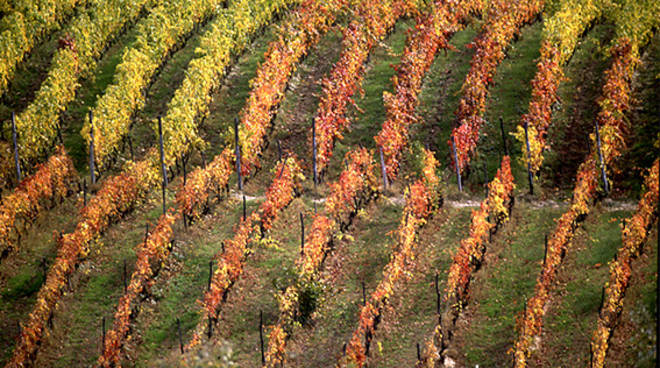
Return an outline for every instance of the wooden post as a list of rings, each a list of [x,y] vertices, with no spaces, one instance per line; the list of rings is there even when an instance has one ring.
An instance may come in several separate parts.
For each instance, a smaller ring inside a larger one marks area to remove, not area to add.
[[[106,321],[105,317],[102,317],[102,352],[105,348],[105,344],[106,328]]]
[[[89,116],[90,130],[90,135],[89,158],[89,162],[91,181],[92,186],[96,183],[95,170],[95,165],[94,142],[94,133],[93,118],[93,114],[90,109],[88,116]]]
[[[421,361],[421,352],[420,345],[417,341],[416,345],[417,355],[417,361]]]
[[[185,155],[183,155],[181,160],[182,162],[183,178],[183,182],[184,186],[186,185],[187,177],[186,160]]]
[[[167,172],[164,160],[164,148],[163,143],[162,124],[162,120],[160,116],[158,118],[159,147],[160,149],[160,158],[162,178],[162,208],[163,216],[166,212],[166,188],[168,184]]]
[[[441,302],[439,284],[439,275],[437,272],[435,275],[435,283],[436,303],[436,312],[439,316],[441,312]]]
[[[528,125],[526,121],[524,125],[526,143],[527,155],[527,163],[528,179],[529,183],[530,195],[534,195],[533,186],[533,177],[531,169],[531,153],[529,141],[528,136]]]
[[[263,336],[263,311],[260,310],[259,334],[260,338],[261,360],[263,366],[264,365],[265,365],[264,341]]]
[[[543,265],[545,265],[547,256],[548,246],[548,236],[546,233],[545,237],[544,246],[544,254]]]
[[[235,138],[235,148],[236,162],[236,166],[238,182],[238,187],[239,191],[242,191],[243,185],[242,187],[241,168],[241,156],[239,139],[238,124],[238,118],[235,118],[234,122]]]
[[[210,291],[212,278],[213,272],[213,260],[209,261],[209,271],[208,286],[207,290]]]
[[[147,222],[145,225],[145,241],[144,239],[145,243],[148,237],[149,231],[149,225]]]
[[[41,261],[40,262],[40,267],[45,281],[47,270],[47,262],[45,258],[46,257],[42,257]]]
[[[507,143],[507,141],[504,126],[502,117],[499,117],[500,128],[502,137],[503,144],[504,154],[508,156],[509,154]]]
[[[299,213],[301,228],[301,255],[305,254],[304,253],[305,240],[304,237],[304,218],[302,212]]]
[[[316,134],[315,123],[316,122],[312,121],[312,129],[313,151],[313,175],[314,185],[316,189],[316,187],[318,182],[317,163],[317,153],[316,138]]]
[[[246,199],[245,195],[242,196],[243,212],[243,221],[247,220],[246,219]]]
[[[123,262],[123,278],[124,292],[128,291],[127,290],[127,263],[125,259]]]
[[[456,172],[458,187],[460,192],[462,192],[462,186],[460,169],[457,154],[456,145],[456,141],[455,136],[452,136],[452,147],[453,153]]]
[[[602,153],[600,136],[599,131],[599,125],[597,121],[596,122],[595,127],[599,158],[600,162],[601,170],[601,174],[603,182],[603,187],[606,194],[607,196],[609,193],[609,185],[606,172],[606,166],[604,160],[603,154]]]
[[[282,152],[280,140],[275,141],[277,142],[278,154],[278,161],[281,161],[282,159]]]
[[[200,149],[199,151],[201,160],[202,162],[202,167],[206,167],[206,160],[204,152]]]
[[[60,145],[62,145],[64,144],[61,130],[62,122],[62,118],[60,117],[58,126],[57,127],[57,138]]]
[[[19,154],[17,140],[17,135],[15,119],[15,112],[12,112],[12,136],[14,149],[14,153],[15,165],[17,176],[17,183],[21,181],[21,172]]]
[[[126,137],[128,138],[128,142],[130,153],[131,161],[134,161],[134,151],[132,143],[132,139],[130,135],[130,134]]]
[[[363,306],[366,306],[366,290],[364,281],[361,281],[362,290],[363,302]]]
[[[386,168],[384,160],[384,157],[382,147],[379,147],[380,162],[384,188],[387,189],[388,185],[389,185],[388,180]]]
[[[484,161],[482,166],[483,170],[484,180],[484,185],[487,185],[489,181],[488,177],[488,173],[487,166],[486,162]]]
[[[211,317],[209,317],[208,320],[208,334],[207,332],[208,339],[211,339],[213,331],[213,325]]]
[[[177,325],[178,337],[180,348],[181,355],[182,354],[184,354],[184,347],[182,337],[181,327],[180,320],[178,317],[176,320]]]

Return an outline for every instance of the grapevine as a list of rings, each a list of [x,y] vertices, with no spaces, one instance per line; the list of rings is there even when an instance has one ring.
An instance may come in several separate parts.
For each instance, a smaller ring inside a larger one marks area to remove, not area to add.
[[[95,68],[105,46],[131,22],[137,18],[149,0],[139,0],[127,2],[122,0],[103,0],[92,5],[90,10],[78,15],[64,31],[68,36],[67,44],[56,51],[45,79],[36,93],[34,99],[25,110],[16,116],[16,124],[22,161],[30,163],[40,159],[55,139],[59,126],[61,114],[75,98],[80,79],[89,75]],[[10,162],[9,156],[12,152],[4,148],[0,154],[1,158]],[[7,168],[3,167],[0,172],[8,174]]]
[[[80,213],[81,220],[72,233],[63,235],[59,240],[58,254],[46,277],[45,282],[38,293],[36,303],[26,322],[22,325],[21,334],[7,368],[21,367],[31,363],[35,356],[43,336],[46,331],[46,323],[54,312],[67,284],[68,277],[75,271],[75,266],[81,257],[86,255],[97,238],[111,223],[133,208],[137,202],[157,181],[158,170],[154,160],[146,160],[135,164],[129,163],[126,169],[122,174],[109,178],[98,193]],[[154,150],[151,156],[155,158]]]
[[[597,327],[593,334],[591,345],[591,368],[603,368],[609,345],[609,341],[623,308],[623,299],[632,275],[632,261],[638,257],[641,253],[650,228],[657,220],[658,212],[658,185],[660,161],[656,159],[647,176],[645,182],[646,191],[639,202],[637,210],[632,217],[622,225],[622,245],[614,260],[610,262],[609,280],[605,286],[603,303],[598,316]]]
[[[252,88],[247,104],[241,112],[241,127],[239,134],[242,155],[241,166],[244,176],[252,171],[253,167],[257,162],[257,156],[261,154],[263,138],[267,132],[278,105],[284,97],[284,91],[298,63],[335,21],[337,15],[347,4],[347,0],[318,1],[314,0],[306,0],[287,22],[280,29],[279,39],[271,44],[252,84]]]
[[[0,35],[0,96],[4,95],[17,66],[43,36],[58,29],[62,21],[78,6],[84,7],[87,0],[66,0],[60,1],[38,0],[36,1],[19,1],[15,2],[13,11],[3,17],[1,22],[2,28]]]
[[[103,353],[99,358],[97,364],[102,367],[110,367],[119,366],[121,348],[130,328],[130,320],[132,312],[132,304],[148,286],[149,282],[154,274],[154,270],[151,264],[157,264],[165,260],[170,251],[173,234],[172,225],[182,216],[179,210],[171,209],[161,216],[156,227],[138,247],[136,253],[137,257],[136,268],[132,275],[126,291],[119,301],[114,317],[113,328],[106,334],[103,346]]]
[[[470,279],[483,260],[489,236],[502,224],[508,220],[513,200],[514,179],[511,172],[509,156],[504,156],[500,168],[495,177],[488,185],[488,194],[477,210],[472,212],[469,236],[461,241],[459,248],[454,255],[448,274],[448,280],[444,299],[445,310],[440,323],[436,326],[432,337],[427,340],[423,357],[417,364],[418,368],[433,367],[444,355],[453,328],[463,306],[467,304]]]
[[[416,237],[419,230],[435,211],[439,202],[439,185],[440,181],[435,172],[438,165],[432,151],[424,150],[424,161],[423,176],[410,186],[407,196],[406,204],[404,208],[396,236],[397,250],[392,256],[390,261],[383,270],[383,277],[365,305],[360,310],[358,327],[354,332],[346,348],[345,357],[339,360],[338,367],[351,366],[361,367],[365,365],[372,337],[382,316],[383,311],[395,291],[395,287],[400,280],[408,278],[416,256],[417,241]]]
[[[485,111],[488,92],[488,88],[499,64],[505,57],[504,49],[509,43],[520,31],[523,25],[533,20],[535,16],[543,10],[544,0],[525,0],[514,3],[504,0],[498,0],[489,5],[488,18],[483,27],[482,32],[475,40],[472,45],[475,49],[475,54],[472,59],[470,69],[461,89],[463,95],[455,115],[459,125],[453,129],[452,136],[453,140],[449,142],[450,146],[455,143],[458,163],[456,163],[461,171],[468,165],[472,153],[476,148],[479,137],[479,132],[484,123],[482,115]]]
[[[136,39],[132,46],[124,51],[121,61],[117,67],[113,83],[107,87],[104,94],[97,101],[93,112],[94,122],[95,154],[97,165],[101,168],[107,165],[108,156],[115,152],[122,138],[127,134],[134,112],[142,108],[146,102],[144,92],[155,73],[175,46],[199,23],[208,18],[221,2],[221,0],[167,0],[161,5],[153,8],[148,17],[139,21],[136,27]],[[80,134],[90,143],[90,123],[86,122]]]
[[[392,77],[395,94],[384,92],[383,98],[387,117],[382,130],[375,139],[383,151],[389,179],[394,179],[398,171],[401,152],[407,141],[409,127],[419,120],[415,110],[418,104],[418,95],[420,91],[424,76],[430,67],[438,50],[450,48],[448,41],[453,34],[463,28],[463,23],[468,15],[479,12],[483,7],[482,1],[473,1],[455,0],[446,2],[436,2],[428,13],[418,20],[416,27],[409,33],[401,62],[396,68],[397,74]]]
[[[347,169],[342,172],[338,181],[330,184],[331,195],[325,201],[325,211],[327,215],[315,215],[309,234],[306,238],[301,257],[296,262],[299,283],[288,287],[280,298],[280,314],[277,324],[271,329],[268,347],[266,354],[266,367],[281,367],[285,361],[286,343],[290,333],[298,307],[299,287],[313,283],[318,279],[321,265],[330,248],[330,243],[334,235],[338,233],[341,227],[346,226],[350,221],[352,215],[376,194],[377,179],[373,173],[375,169],[375,164],[368,151],[363,148],[348,152],[346,157]]]
[[[603,5],[601,0],[576,0],[563,2],[561,8],[550,18],[544,24],[544,39],[540,51],[541,55],[537,65],[537,71],[531,83],[532,87],[531,99],[529,103],[528,112],[523,116],[514,136],[520,141],[522,149],[521,158],[526,167],[529,160],[531,172],[537,173],[543,162],[543,152],[546,148],[546,140],[547,130],[551,122],[553,104],[560,102],[557,93],[559,85],[564,79],[563,68],[577,47],[580,36],[587,28],[591,24],[601,17]],[[530,152],[528,156],[524,125],[527,125]]]
[[[416,3],[411,0],[364,0],[356,10],[355,18],[345,29],[343,33],[342,50],[339,60],[334,66],[329,76],[322,80],[322,95],[314,122],[316,134],[317,155],[316,159],[319,172],[323,172],[329,162],[336,139],[342,139],[342,133],[350,124],[346,116],[347,107],[356,91],[360,88],[364,73],[364,66],[370,52],[395,24],[400,17],[416,10]]]
[[[168,113],[163,119],[163,132],[165,143],[170,148],[166,155],[166,161],[169,165],[173,164],[176,158],[182,156],[191,142],[193,146],[199,146],[201,141],[197,134],[196,127],[196,120],[205,118],[208,114],[208,109],[211,99],[211,92],[219,87],[220,82],[232,60],[232,56],[237,54],[247,47],[253,35],[270,21],[272,17],[280,12],[287,6],[298,3],[298,0],[264,0],[254,1],[242,0],[235,2],[227,9],[222,9],[214,20],[210,30],[203,36],[198,51],[199,56],[190,63],[186,77],[168,105]],[[243,120],[241,126],[247,123]]]
[[[217,266],[212,277],[210,287],[200,302],[203,306],[202,317],[187,348],[190,349],[200,344],[207,320],[218,321],[219,307],[231,287],[242,274],[245,261],[250,253],[249,244],[259,239],[259,234],[255,235],[260,228],[262,232],[270,230],[279,212],[283,209],[293,200],[295,193],[302,189],[301,183],[304,179],[301,168],[295,158],[289,157],[275,167],[273,171],[276,175],[266,194],[266,201],[261,204],[259,209],[238,224],[234,231],[235,235],[231,240],[224,241],[224,251],[214,256],[217,261]]]
[[[561,216],[547,245],[546,256],[541,273],[537,280],[534,296],[528,300],[523,319],[520,326],[519,337],[515,344],[515,367],[525,367],[533,338],[540,334],[543,322],[544,308],[550,296],[550,289],[553,285],[560,265],[580,220],[587,216],[590,211],[590,203],[598,189],[599,167],[592,151],[578,169],[577,178],[569,210]],[[603,90],[603,94],[599,100],[600,110],[596,120],[601,128],[602,151],[606,167],[619,156],[625,147],[624,141],[628,128],[623,115],[630,107],[630,82],[636,66],[639,62],[638,55],[628,39],[622,38],[612,50],[613,59],[611,67],[605,73],[606,80]],[[595,138],[592,133],[591,139],[595,148]]]
[[[36,219],[38,215],[48,208],[64,199],[72,190],[72,185],[76,180],[76,172],[70,159],[63,147],[58,147],[55,154],[45,163],[38,166],[34,174],[22,180],[18,187],[9,195],[5,197],[0,205],[0,259],[4,259],[8,254],[19,246],[20,237]]]

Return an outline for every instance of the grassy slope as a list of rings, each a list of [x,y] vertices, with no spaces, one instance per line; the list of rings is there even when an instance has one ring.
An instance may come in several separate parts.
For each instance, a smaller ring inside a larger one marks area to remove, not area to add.
[[[509,365],[507,351],[515,336],[515,319],[531,293],[543,256],[543,235],[549,232],[562,209],[533,207],[523,200],[516,204],[511,222],[495,237],[482,270],[477,273],[466,319],[461,319],[453,354],[464,364],[488,366]],[[300,328],[291,342],[291,366],[331,366],[356,325],[362,282],[372,291],[391,252],[391,238],[382,236],[398,224],[400,208],[384,199],[368,207],[350,230],[355,240],[339,240],[324,272],[326,298],[314,318],[312,327]],[[162,366],[168,366],[177,355],[176,318],[180,318],[185,342],[197,322],[198,300],[206,286],[209,260],[219,250],[221,241],[229,237],[241,211],[237,200],[225,201],[187,233],[179,229],[171,263],[167,263],[153,289],[153,297],[144,302],[129,347],[130,365],[153,367],[155,359],[165,356]],[[55,316],[53,336],[45,342],[38,363],[49,366],[85,365],[94,361],[100,350],[100,319],[106,316],[108,326],[122,287],[122,261],[132,270],[135,244],[143,237],[145,222],[154,222],[159,213],[158,196],[154,193],[146,205],[109,230],[73,279],[74,293],[67,295]],[[542,367],[587,359],[588,344],[607,267],[619,239],[618,224],[609,220],[625,215],[597,210],[578,234],[561,275],[562,285],[550,308],[541,353],[536,357]],[[445,208],[420,233],[420,254],[411,279],[394,298],[374,339],[370,367],[410,366],[415,360],[415,344],[430,335],[435,323],[434,275],[438,271],[442,288],[453,252],[466,234],[471,209]],[[304,197],[293,202],[276,223],[271,235],[275,245],[256,249],[241,280],[232,291],[223,312],[220,336],[228,341],[240,366],[259,366],[258,329],[259,310],[263,310],[265,324],[273,323],[277,315],[276,291],[289,283],[294,274],[293,263],[299,252],[298,212],[306,213],[306,226],[311,222],[311,180],[306,181]],[[52,230],[69,231],[75,224],[76,197],[43,216],[25,241],[25,249],[1,267],[0,327],[12,333],[0,343],[9,356],[17,321],[23,320],[42,281],[38,270],[39,256],[51,261],[55,253]],[[507,131],[511,131],[526,108],[540,40],[540,24],[527,27],[498,70],[488,103],[487,124],[475,164],[486,163],[489,179],[500,162],[501,140],[497,118],[502,115]],[[464,47],[476,34],[479,24],[474,24],[451,40],[459,51],[438,55],[422,91],[420,111],[425,121],[413,130],[412,140],[431,144],[445,169],[449,160],[447,141],[472,51]],[[332,31],[295,74],[271,136],[282,140],[282,146],[302,157],[309,174],[309,126],[318,102],[318,80],[338,57],[341,34]],[[405,29],[414,23],[407,20],[373,53],[364,84],[365,96],[355,100],[364,113],[351,109],[353,128],[336,148],[326,182],[336,178],[344,152],[356,144],[374,147],[372,139],[384,117],[382,91],[391,89],[392,64],[397,62],[403,46]],[[589,126],[605,60],[597,53],[599,40],[606,39],[610,28],[597,25],[582,44],[567,69],[568,80],[560,90],[563,103],[551,131],[551,142],[563,141],[562,131],[570,126]],[[613,366],[625,365],[634,359],[648,359],[649,344],[655,339],[654,333],[638,333],[641,327],[652,324],[656,254],[652,251],[638,262],[639,270],[628,296],[620,330],[614,335]],[[211,145],[206,160],[233,140],[229,125],[246,100],[250,81],[272,35],[271,29],[243,55],[214,100],[202,130]],[[69,110],[65,119],[65,141],[84,168],[85,151],[78,133],[86,111],[110,82],[124,45],[132,41],[130,30],[103,58],[93,77],[83,83],[79,99]],[[148,105],[138,116],[139,124],[131,131],[137,150],[153,141],[151,129],[144,123],[161,113],[181,78],[199,37],[199,32],[168,62],[149,92]],[[641,96],[643,117],[652,114],[656,93],[652,83],[658,51],[657,37],[641,73],[642,87],[649,92]],[[270,181],[269,170],[277,156],[276,144],[270,144],[263,155],[264,168],[246,185],[246,194],[262,195]],[[561,145],[553,145],[557,153],[548,154],[548,169],[541,176],[546,196],[556,195],[554,170],[561,166]],[[471,196],[481,192],[482,174],[480,169],[466,179]],[[513,167],[520,193],[526,192],[525,170],[518,163]],[[454,177],[446,170],[449,197],[457,197]],[[562,188],[571,188],[565,176],[558,181]],[[519,153],[518,144],[509,136],[509,146]],[[645,152],[643,147],[627,162],[633,162]],[[326,185],[319,186],[318,197],[327,194]],[[31,78],[27,71],[20,76],[26,84]],[[248,203],[248,210],[258,207],[256,202]],[[391,192],[400,194],[400,183]],[[634,134],[644,136],[643,126]]]
[[[145,308],[144,313],[137,320],[137,330],[142,342],[133,355],[138,366],[148,366],[153,359],[162,356],[164,351],[175,345],[176,318],[180,317],[184,340],[188,338],[190,332],[197,324],[199,307],[195,301],[203,295],[208,278],[208,265],[214,254],[220,250],[222,241],[230,236],[232,228],[237,221],[242,211],[238,201],[231,199],[218,208],[209,216],[198,223],[187,233],[180,232],[177,238],[177,248],[173,262],[169,266],[172,270],[164,280],[159,281],[156,287],[158,295],[162,298],[157,305]],[[248,53],[241,57],[221,90],[215,94],[210,116],[206,121],[220,126],[213,129],[216,134],[227,136],[228,126],[239,111],[249,92],[249,82],[255,75],[257,64],[261,62],[268,43],[274,36],[272,31],[267,31],[265,37],[259,37],[253,44]],[[257,203],[249,203],[248,212],[257,207]],[[246,194],[255,195],[260,193],[251,193],[249,185],[245,188]],[[220,151],[220,144],[211,149],[215,153]],[[254,180],[266,180],[258,178]]]

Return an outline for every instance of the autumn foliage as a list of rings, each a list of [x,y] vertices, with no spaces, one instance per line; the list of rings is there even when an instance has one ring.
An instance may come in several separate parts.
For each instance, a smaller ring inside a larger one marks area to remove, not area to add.
[[[364,0],[355,10],[354,19],[343,31],[342,52],[339,59],[328,76],[322,80],[322,95],[314,121],[316,133],[317,159],[318,172],[323,172],[330,160],[336,139],[341,139],[343,131],[351,124],[345,114],[354,94],[360,89],[364,73],[364,67],[370,52],[395,24],[400,17],[415,10],[415,1],[409,0]]]
[[[63,147],[58,147],[55,154],[45,163],[38,165],[34,174],[22,180],[14,191],[2,199],[0,206],[0,259],[4,258],[7,254],[19,246],[21,237],[43,211],[62,201],[73,190],[73,185],[77,180],[77,173],[70,158]]]
[[[371,341],[381,318],[385,307],[401,282],[411,277],[410,272],[414,265],[418,243],[417,234],[419,230],[438,207],[439,201],[439,186],[440,180],[435,173],[438,163],[434,156],[432,151],[424,150],[423,155],[424,166],[421,178],[414,183],[405,194],[406,202],[395,238],[398,245],[392,249],[398,249],[391,257],[390,262],[385,266],[381,280],[365,305],[360,309],[358,326],[347,345],[344,358],[340,359],[338,366],[363,367],[366,363]]]
[[[458,168],[462,171],[469,163],[471,154],[476,148],[479,137],[479,133],[484,123],[483,115],[485,111],[488,93],[488,88],[492,83],[492,79],[499,64],[505,57],[505,48],[518,33],[523,25],[533,20],[543,9],[544,0],[523,0],[516,2],[504,0],[497,0],[489,5],[488,16],[481,33],[470,46],[476,50],[471,62],[471,67],[461,89],[462,94],[456,114],[458,126],[453,129],[452,138],[455,142]],[[450,140],[449,145],[455,144]]]
[[[647,175],[645,182],[646,190],[639,202],[637,210],[632,217],[622,224],[622,245],[613,261],[609,264],[609,281],[605,284],[603,304],[600,309],[596,329],[593,334],[591,345],[591,368],[600,368],[604,366],[610,338],[623,308],[623,300],[632,275],[632,262],[641,254],[650,229],[657,220],[658,213],[659,177],[660,162],[657,158]]]
[[[415,27],[408,34],[405,48],[399,65],[395,67],[397,74],[391,78],[394,86],[394,93],[384,92],[383,97],[387,118],[380,133],[375,138],[377,144],[382,148],[389,180],[393,180],[398,172],[401,153],[407,142],[409,127],[419,121],[416,110],[419,103],[418,99],[424,76],[432,64],[439,49],[446,49],[451,48],[448,42],[452,35],[463,28],[463,23],[470,14],[479,12],[483,6],[482,2],[478,0],[437,1],[429,11],[419,18]]]
[[[600,169],[593,150],[579,167],[572,199],[568,211],[563,214],[557,222],[555,229],[549,239],[546,251],[546,257],[536,284],[534,296],[528,300],[525,311],[519,326],[519,337],[515,344],[515,367],[525,367],[534,336],[538,336],[541,332],[546,303],[549,299],[551,288],[554,284],[558,270],[579,222],[590,213],[591,203],[597,193]],[[624,138],[628,129],[623,113],[630,108],[630,84],[632,76],[639,59],[628,39],[621,39],[612,50],[612,65],[606,72],[603,93],[598,102],[601,108],[596,119],[599,125],[604,163],[606,167],[620,155],[625,146]],[[592,133],[592,147],[596,147],[595,138]]]
[[[290,285],[279,298],[279,305],[280,315],[276,325],[271,328],[266,359],[266,367],[280,367],[285,363],[286,343],[298,311],[300,290],[300,286],[309,285],[318,280],[321,265],[329,251],[333,236],[339,233],[342,227],[348,225],[355,214],[364,204],[372,199],[377,192],[378,179],[374,174],[376,167],[370,152],[363,148],[351,151],[346,155],[347,169],[343,170],[337,182],[329,184],[331,194],[326,198],[325,207],[325,215],[319,214],[315,215],[310,232],[306,237],[304,247],[301,255],[296,262],[299,283]]]
[[[8,367],[22,367],[31,362],[35,355],[43,335],[47,333],[46,323],[55,311],[59,300],[65,291],[68,278],[75,270],[80,258],[85,256],[101,233],[106,230],[111,223],[133,208],[137,201],[157,182],[158,172],[154,160],[146,160],[135,164],[130,163],[122,174],[109,178],[98,192],[82,210],[80,214],[81,220],[72,233],[63,235],[58,241],[58,254],[46,277],[45,282],[38,293],[35,305],[26,322],[22,324],[21,333]]]
[[[182,216],[179,210],[171,209],[161,216],[156,227],[137,248],[136,254],[137,258],[134,271],[126,291],[119,301],[114,317],[113,328],[106,333],[103,345],[103,352],[97,362],[100,367],[111,367],[120,366],[121,349],[126,339],[129,335],[131,316],[134,308],[140,308],[134,305],[140,295],[153,281],[155,267],[165,260],[170,253],[173,234],[172,225]]]
[[[301,184],[304,179],[301,168],[295,157],[289,157],[275,167],[273,171],[275,176],[272,183],[266,193],[266,201],[261,204],[259,209],[240,221],[234,230],[234,238],[225,240],[223,250],[215,255],[217,263],[211,279],[210,289],[205,293],[203,299],[199,301],[202,306],[202,316],[191,341],[188,345],[187,350],[201,344],[201,339],[209,319],[214,321],[218,320],[219,307],[225,298],[227,293],[243,272],[244,263],[250,253],[249,245],[257,241],[263,237],[266,231],[270,230],[279,212],[287,206],[293,199],[296,193],[302,189]]]
[[[535,173],[539,170],[543,162],[543,152],[546,148],[546,140],[547,130],[551,123],[553,105],[559,102],[557,91],[560,84],[564,79],[563,67],[568,61],[574,52],[583,33],[590,24],[600,17],[603,7],[600,0],[576,1],[576,0],[564,2],[559,10],[550,18],[544,22],[544,39],[540,49],[540,56],[537,66],[537,71],[531,83],[532,91],[527,113],[521,117],[521,122],[514,135],[520,141],[522,149],[522,159],[526,164],[529,160],[531,172]],[[527,125],[527,134],[529,142],[530,151],[528,156],[524,125]]]
[[[258,164],[257,156],[261,154],[264,138],[269,129],[277,107],[283,99],[287,85],[299,62],[335,21],[338,14],[347,4],[346,0],[317,1],[312,0],[306,0],[280,28],[279,38],[270,44],[265,56],[265,60],[258,69],[256,77],[251,83],[252,88],[246,105],[241,112],[241,127],[239,133],[242,157],[241,166],[244,175],[248,175]]]
[[[447,285],[444,299],[445,311],[431,338],[427,340],[423,357],[417,364],[417,368],[432,367],[442,358],[447,344],[447,340],[463,307],[468,301],[468,295],[469,284],[473,274],[477,270],[483,259],[491,233],[495,232],[500,225],[508,220],[513,200],[514,179],[511,172],[509,156],[504,156],[500,168],[495,177],[488,185],[488,195],[481,203],[479,209],[472,212],[470,227],[468,237],[462,240],[458,249],[454,255],[449,271]]]

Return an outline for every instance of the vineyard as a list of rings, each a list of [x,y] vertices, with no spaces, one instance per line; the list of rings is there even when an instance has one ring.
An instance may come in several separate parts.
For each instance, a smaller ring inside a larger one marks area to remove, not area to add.
[[[0,0],[0,366],[9,367],[544,367],[656,367],[658,347],[658,232],[660,164],[660,1],[649,0]]]

